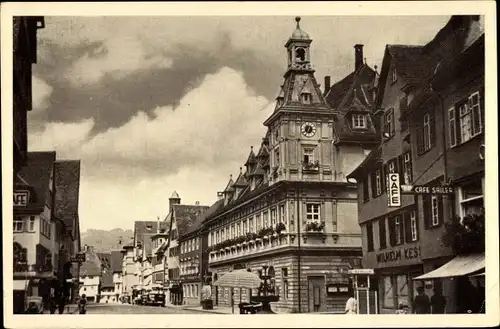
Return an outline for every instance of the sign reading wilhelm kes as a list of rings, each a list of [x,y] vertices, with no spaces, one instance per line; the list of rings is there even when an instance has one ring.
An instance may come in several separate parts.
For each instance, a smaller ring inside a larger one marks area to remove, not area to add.
[[[415,247],[402,248],[384,252],[376,254],[377,263],[397,262],[403,260],[410,260],[415,259],[420,257],[420,247],[414,246]]]

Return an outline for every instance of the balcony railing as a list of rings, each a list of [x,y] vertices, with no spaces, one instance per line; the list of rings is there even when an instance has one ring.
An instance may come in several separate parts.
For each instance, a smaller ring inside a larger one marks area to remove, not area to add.
[[[229,240],[229,243],[221,243],[209,249],[209,262],[216,262],[243,256],[247,255],[251,255],[262,252],[277,249],[291,245],[290,234],[284,233],[282,229],[278,232],[270,228],[268,229],[261,229],[260,234],[250,233],[247,236]]]

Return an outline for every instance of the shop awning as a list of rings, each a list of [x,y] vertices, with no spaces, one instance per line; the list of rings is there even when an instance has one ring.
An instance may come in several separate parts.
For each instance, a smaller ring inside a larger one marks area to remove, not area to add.
[[[414,280],[425,280],[438,278],[455,277],[467,275],[478,271],[485,268],[485,259],[484,252],[480,254],[474,254],[461,256],[457,256],[447,263],[440,267],[432,271],[420,276],[415,278]]]
[[[480,273],[475,274],[469,276],[471,277],[483,277],[485,276],[485,272],[482,272]]]
[[[13,290],[16,291],[22,290],[22,291],[26,290],[27,286],[27,280],[14,280],[13,283]]]

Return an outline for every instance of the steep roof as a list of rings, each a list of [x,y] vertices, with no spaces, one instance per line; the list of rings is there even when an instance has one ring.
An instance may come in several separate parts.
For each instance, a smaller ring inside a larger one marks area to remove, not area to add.
[[[101,263],[103,268],[110,269],[111,267],[111,253],[97,253],[97,256]]]
[[[113,273],[110,271],[105,271],[102,273],[101,282],[101,287],[104,288],[114,288]]]
[[[121,251],[112,251],[111,254],[111,269],[113,273],[118,272],[122,272],[122,267],[123,255]]]
[[[86,261],[80,265],[80,276],[99,276],[101,273],[101,263],[96,253],[87,250],[86,255]]]
[[[232,178],[232,175],[230,175],[230,179],[224,190],[224,192],[232,192],[234,190],[233,186],[234,182]]]
[[[54,212],[55,216],[64,222],[70,232],[78,219],[79,194],[80,178],[80,160],[63,160],[65,161],[57,160],[54,165],[55,202],[54,207]]]
[[[253,151],[253,146],[251,146],[251,150],[247,159],[244,165],[247,166],[253,164],[257,163],[255,155]]]
[[[36,195],[31,195],[29,204],[20,211],[25,212],[42,212],[47,199],[49,195],[49,185],[51,173],[56,157],[56,152],[28,152],[26,165],[21,168],[18,175],[29,184],[31,185]]]
[[[245,178],[245,175],[241,172],[242,168],[240,166],[240,173],[238,177],[234,183],[233,186],[236,187],[244,187],[248,185],[248,183]]]
[[[152,244],[151,237],[157,233],[158,225],[158,221],[136,221],[134,224],[134,240],[135,244],[140,243],[143,245],[144,254],[148,256],[152,254]],[[166,231],[169,229],[170,223],[165,221],[160,221],[160,230],[164,230]]]
[[[196,205],[173,205],[173,210],[178,232],[178,236],[182,236],[189,233],[192,229],[197,227],[202,222],[199,222],[201,214],[209,208],[208,206]]]

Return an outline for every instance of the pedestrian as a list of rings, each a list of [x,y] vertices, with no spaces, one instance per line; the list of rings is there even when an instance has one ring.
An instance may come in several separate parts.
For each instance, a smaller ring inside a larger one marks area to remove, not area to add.
[[[86,295],[84,294],[83,293],[78,303],[79,314],[86,314],[86,303],[87,303],[86,299]]]
[[[430,301],[429,297],[425,294],[425,290],[423,286],[421,286],[417,288],[417,296],[415,296],[413,303],[413,310],[415,314],[429,314],[430,312]]]
[[[446,298],[442,295],[442,291],[440,287],[435,287],[433,291],[434,293],[430,300],[431,308],[431,313],[434,314],[443,314],[445,313],[446,305]]]
[[[345,308],[345,314],[357,314],[357,303],[356,299],[352,296],[347,300]]]

